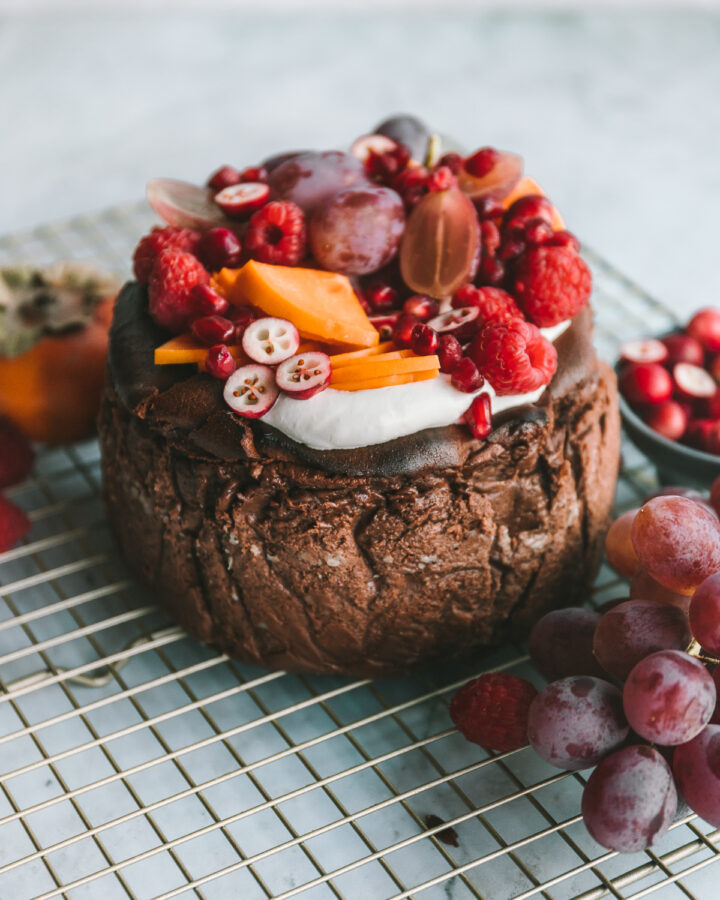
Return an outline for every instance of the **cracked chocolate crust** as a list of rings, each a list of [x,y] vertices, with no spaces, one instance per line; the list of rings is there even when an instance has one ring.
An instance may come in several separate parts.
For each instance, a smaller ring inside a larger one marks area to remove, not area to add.
[[[613,498],[620,449],[615,375],[595,357],[589,344],[589,313],[580,315],[568,333],[570,342],[587,341],[586,353],[566,363],[539,404],[516,411],[483,442],[474,441],[463,429],[438,429],[386,446],[311,459],[266,427],[254,429],[221,408],[212,378],[193,375],[182,380],[128,359],[131,352],[144,359],[157,341],[136,305],[137,288],[124,305],[121,297],[111,338],[109,377],[100,423],[105,495],[110,519],[128,565],[153,592],[161,606],[201,640],[237,658],[272,668],[368,677],[401,673],[438,659],[463,655],[524,631],[547,609],[582,601],[596,570]],[[146,341],[136,341],[139,324],[146,331]]]

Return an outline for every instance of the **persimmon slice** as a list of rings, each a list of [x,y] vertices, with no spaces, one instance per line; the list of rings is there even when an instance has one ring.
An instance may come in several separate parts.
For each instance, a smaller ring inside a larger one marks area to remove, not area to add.
[[[164,344],[156,348],[154,352],[154,361],[156,365],[178,365],[192,363],[203,363],[207,354],[208,347],[203,345],[187,332],[173,338]],[[237,359],[245,359],[241,345],[230,345],[229,349],[233,357]]]
[[[379,358],[366,359],[361,362],[341,367],[333,371],[331,378],[331,384],[338,382],[347,382],[377,378],[394,375],[409,374],[431,370],[439,369],[439,359],[436,355],[420,356],[411,356],[396,358],[395,352]],[[396,355],[400,357],[400,351]]]
[[[330,385],[334,390],[347,391],[357,391],[374,389],[391,386],[406,384],[428,380],[435,378],[439,373],[439,369],[427,370],[429,371],[408,374],[390,375],[382,377],[365,379],[353,382],[342,382]]]

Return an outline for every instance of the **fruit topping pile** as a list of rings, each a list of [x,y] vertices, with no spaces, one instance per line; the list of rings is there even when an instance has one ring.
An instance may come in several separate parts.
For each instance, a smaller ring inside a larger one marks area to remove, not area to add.
[[[530,682],[509,674],[487,673],[465,685],[451,700],[450,717],[467,739],[493,751],[507,752],[529,744],[540,757],[557,768],[573,771],[595,767],[585,785],[581,811],[589,833],[604,847],[621,852],[641,851],[661,838],[676,817],[680,800],[714,827],[720,827],[720,591],[720,478],[707,496],[686,488],[665,488],[648,497],[642,506],[618,517],[605,538],[608,563],[622,576],[631,578],[629,597],[611,601],[598,609],[570,608],[550,612],[535,625],[529,641],[530,658],[548,684],[539,692]]]
[[[696,313],[684,329],[660,339],[652,338],[625,342],[621,348],[619,387],[624,398],[650,428],[669,440],[682,442],[704,452],[720,455],[720,308],[707,308]]]
[[[147,186],[150,205],[166,223],[141,239],[133,259],[137,282],[147,286],[150,313],[156,323],[176,336],[157,349],[156,364],[194,363],[211,376],[232,382],[224,397],[239,416],[262,417],[281,393],[303,400],[328,387],[340,390],[369,390],[443,376],[459,391],[473,394],[464,418],[475,436],[484,439],[492,428],[488,384],[497,395],[521,395],[546,387],[557,368],[555,347],[540,330],[574,318],[590,297],[591,273],[579,254],[579,244],[536,183],[524,175],[521,157],[485,146],[467,156],[442,151],[439,139],[414,117],[398,116],[384,122],[371,134],[358,138],[348,150],[286,152],[243,170],[222,165],[203,186],[157,178]]]

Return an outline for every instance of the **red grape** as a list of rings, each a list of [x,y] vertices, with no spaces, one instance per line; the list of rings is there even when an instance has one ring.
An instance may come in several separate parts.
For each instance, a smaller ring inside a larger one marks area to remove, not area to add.
[[[621,745],[629,733],[629,728],[622,709],[622,695],[614,685],[594,677],[576,676],[553,682],[544,688],[531,704],[528,721],[528,739],[535,751],[547,762],[559,768],[571,770],[594,766],[607,754]]]
[[[663,649],[687,650],[692,639],[686,615],[680,609],[652,600],[630,600],[617,606],[603,615],[594,633],[593,648],[596,658],[607,673],[622,681],[639,661],[653,653]]]
[[[701,662],[685,653],[675,650],[662,650],[644,658],[632,669],[626,681],[623,693],[623,707],[628,721],[635,732],[646,740],[666,746],[673,746],[692,740],[707,724],[713,713],[716,700],[716,689],[712,678]]]
[[[367,183],[364,167],[361,161],[351,154],[338,151],[307,152],[296,155],[280,164],[270,172],[268,179],[273,199],[289,200],[301,207],[308,215],[338,192],[346,188]]]
[[[650,846],[666,832],[673,820],[677,806],[677,793],[670,768],[660,753],[653,748],[643,745],[635,745],[617,751],[602,761],[590,777],[583,793],[582,812],[585,824],[592,837],[602,846],[620,852],[635,852]]]
[[[637,570],[640,564],[631,537],[631,530],[637,509],[633,509],[624,513],[612,523],[606,537],[605,549],[609,564],[619,574],[625,577],[631,577]]]
[[[675,592],[661,585],[652,578],[642,566],[637,570],[630,583],[630,599],[650,599],[679,608],[687,614],[689,607],[691,596]]]
[[[579,607],[571,607],[550,612],[541,618],[532,629],[529,642],[529,650],[532,661],[540,673],[549,681],[576,675],[587,675],[603,677],[603,670],[593,655],[592,646],[594,630],[601,617],[596,611]]]
[[[702,582],[695,592],[690,601],[689,614],[690,625],[693,635],[706,651],[714,656],[720,655],[720,572],[710,576]]]
[[[678,788],[691,809],[703,819],[716,828],[720,827],[720,725],[709,725],[692,740],[677,748],[674,755],[673,768]]]
[[[717,517],[703,506],[685,497],[673,496],[661,496],[649,501],[638,511],[632,526],[632,540],[641,563],[655,580],[674,591],[689,593],[707,577],[720,569],[720,522]]]

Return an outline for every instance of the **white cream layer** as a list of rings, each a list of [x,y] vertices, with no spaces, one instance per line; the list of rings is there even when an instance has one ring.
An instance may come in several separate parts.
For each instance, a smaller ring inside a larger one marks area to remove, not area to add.
[[[274,406],[262,419],[296,442],[318,450],[351,449],[383,443],[430,428],[447,426],[456,423],[467,410],[474,395],[461,392],[451,386],[449,376],[442,374],[431,380],[370,390],[351,392],[328,389],[307,400],[295,400],[281,394]],[[487,382],[481,390],[490,394],[492,412],[496,413],[538,400],[546,388],[522,395],[498,396]],[[571,319],[550,328],[541,329],[541,333],[550,341],[554,341],[569,327]]]

